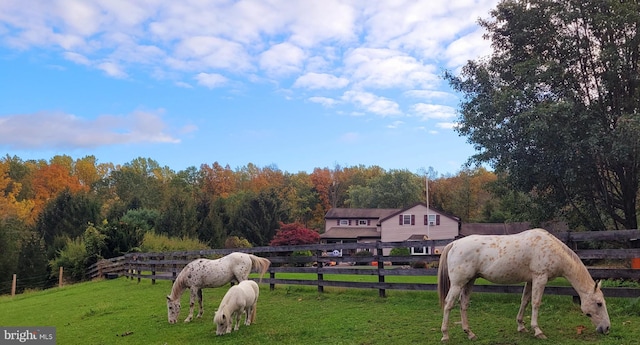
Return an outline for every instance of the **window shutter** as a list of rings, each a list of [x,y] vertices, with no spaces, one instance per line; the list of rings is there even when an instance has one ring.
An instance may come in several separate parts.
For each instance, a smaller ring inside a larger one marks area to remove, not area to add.
[[[411,215],[411,225],[415,225],[415,215]]]
[[[428,215],[424,215],[424,225],[427,225],[428,223]]]
[[[350,220],[349,218],[348,225],[351,226],[352,220],[351,222],[351,218]]]
[[[399,215],[399,225],[403,225],[403,215]]]
[[[337,219],[337,224],[335,225],[340,225],[340,219]]]
[[[440,225],[440,215],[436,215],[436,225]]]
[[[370,226],[370,219],[367,220],[367,225]]]

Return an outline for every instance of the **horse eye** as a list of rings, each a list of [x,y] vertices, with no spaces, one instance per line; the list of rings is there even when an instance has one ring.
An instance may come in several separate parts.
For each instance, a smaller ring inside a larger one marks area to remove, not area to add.
[[[600,302],[598,302],[597,305],[598,307],[602,307],[604,305]]]
[[[587,313],[586,315],[587,317],[591,317],[593,316],[589,313]]]

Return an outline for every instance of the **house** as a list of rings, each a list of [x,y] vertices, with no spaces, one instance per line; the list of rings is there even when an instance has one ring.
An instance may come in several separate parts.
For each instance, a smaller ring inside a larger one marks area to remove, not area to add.
[[[411,241],[411,240],[420,241],[430,239],[452,239],[458,237],[460,230],[460,219],[444,213],[427,206],[423,203],[419,203],[403,209],[371,209],[337,208],[330,209],[325,216],[325,232],[320,235],[321,243],[364,243],[377,241],[388,242]],[[421,248],[411,248],[412,255],[424,255],[439,251],[441,248]],[[390,249],[384,248],[383,255],[389,255]]]

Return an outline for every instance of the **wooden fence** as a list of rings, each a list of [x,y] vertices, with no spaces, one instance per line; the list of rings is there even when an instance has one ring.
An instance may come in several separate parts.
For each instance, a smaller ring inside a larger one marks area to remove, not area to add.
[[[382,298],[388,289],[416,290],[436,290],[436,283],[404,283],[387,281],[387,277],[398,276],[436,276],[439,255],[383,256],[383,248],[436,248],[447,244],[451,240],[429,240],[422,241],[322,244],[234,249],[219,249],[195,251],[156,253],[131,253],[121,257],[101,261],[89,268],[88,274],[89,278],[102,277],[111,278],[123,275],[133,279],[151,279],[153,284],[157,280],[174,280],[185,265],[197,258],[218,258],[235,251],[246,252],[267,258],[272,262],[268,277],[264,277],[263,283],[268,283],[272,289],[277,285],[308,285],[317,286],[319,292],[323,292],[326,286],[352,288],[377,289]],[[640,282],[640,269],[630,267],[632,259],[640,257],[640,249],[634,248],[640,236],[640,230],[619,230],[596,232],[567,232],[554,234],[576,252],[583,261],[594,279],[617,279]],[[522,293],[522,285],[475,285],[474,292]],[[628,287],[611,287],[602,289],[607,297],[640,297],[640,288]],[[545,293],[577,296],[572,287],[558,286],[547,286]],[[378,277],[361,279],[371,281],[348,281],[336,280],[335,275],[373,276]],[[309,279],[285,279],[281,273],[308,273]],[[584,249],[595,243],[602,249]],[[333,279],[325,279],[325,275],[332,275]],[[332,257],[335,251],[341,254]],[[370,255],[361,255],[366,251]]]

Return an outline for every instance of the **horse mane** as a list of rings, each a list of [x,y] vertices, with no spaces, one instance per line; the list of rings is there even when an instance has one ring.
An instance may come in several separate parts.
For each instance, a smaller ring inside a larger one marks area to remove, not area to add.
[[[180,297],[184,291],[187,286],[186,282],[187,280],[187,273],[186,275],[184,268],[177,277],[174,283],[173,283],[171,292],[170,296],[171,300],[174,300]]]
[[[595,287],[595,282],[591,276],[588,270],[578,255],[570,248],[564,243],[555,237],[555,236],[551,234],[549,235],[556,239],[559,245],[569,264],[565,271],[565,278],[570,275],[576,279],[574,281],[570,281],[572,285],[577,292],[579,292],[577,288],[576,284],[580,284],[580,286],[584,286],[588,288]]]

